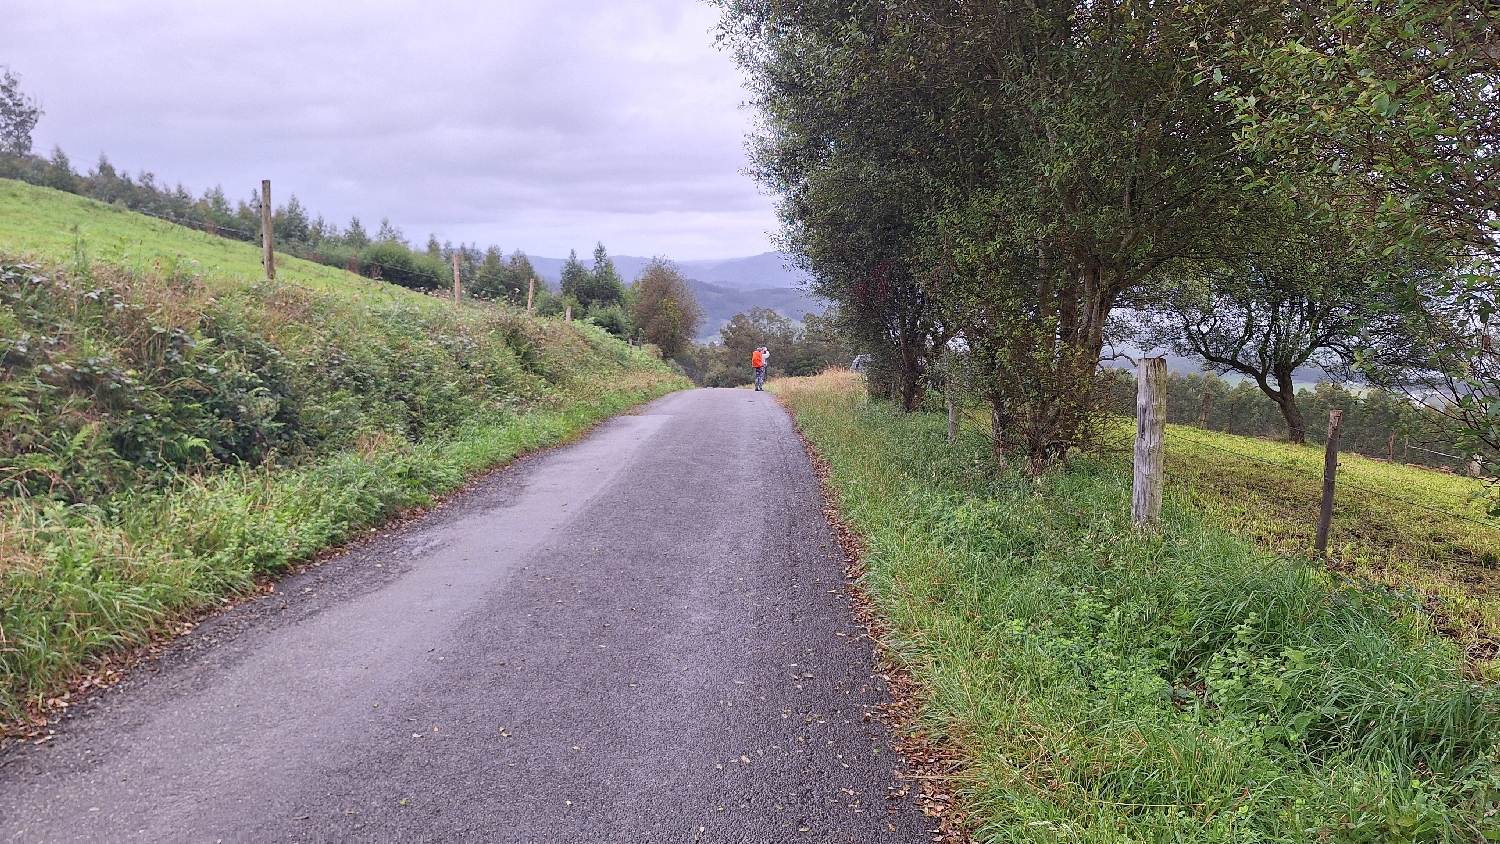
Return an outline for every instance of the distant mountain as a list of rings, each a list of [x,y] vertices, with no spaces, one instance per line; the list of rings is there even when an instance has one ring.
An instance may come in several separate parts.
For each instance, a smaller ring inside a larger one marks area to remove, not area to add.
[[[679,269],[689,278],[710,284],[741,291],[796,287],[808,278],[805,273],[787,268],[788,259],[780,253],[768,252],[760,255],[738,258],[676,262]],[[566,259],[529,256],[540,276],[555,288],[560,281],[561,269]],[[622,277],[627,283],[634,280],[651,260],[636,256],[617,255],[611,257]],[[588,266],[592,267],[592,255],[581,255],[580,259]]]
[[[827,302],[812,297],[798,289],[783,287],[742,290],[690,279],[690,289],[708,317],[697,339],[700,343],[718,339],[718,333],[735,314],[749,311],[753,307],[769,308],[794,321],[800,321],[806,313],[822,314],[827,306]]]
[[[790,267],[788,257],[781,253],[767,252],[757,256],[720,260],[686,261],[678,263],[679,268],[689,277],[699,281],[724,287],[747,291],[771,288],[796,288],[811,279],[807,274]]]
[[[805,274],[787,267],[788,259],[780,253],[770,252],[741,258],[676,262],[678,267],[689,279],[692,291],[708,317],[697,341],[702,342],[718,339],[718,332],[734,315],[756,307],[771,308],[789,319],[800,321],[806,313],[823,314],[828,303],[808,295],[796,287],[808,278]],[[528,256],[539,276],[552,290],[557,291],[565,259],[536,256]],[[652,259],[635,256],[611,256],[622,278],[628,283],[634,280]],[[592,256],[580,256],[587,266],[592,266]]]

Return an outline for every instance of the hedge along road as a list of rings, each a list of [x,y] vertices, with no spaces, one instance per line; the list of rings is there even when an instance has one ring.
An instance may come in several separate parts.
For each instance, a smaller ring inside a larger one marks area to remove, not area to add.
[[[823,514],[820,489],[786,412],[766,393],[723,389],[679,392],[609,421],[578,443],[530,458],[497,472],[417,522],[278,584],[275,592],[204,623],[158,660],[71,717],[47,744],[15,746],[0,755],[0,838],[27,841],[188,841],[477,840],[503,842],[873,842],[929,840],[923,816],[910,798],[895,798],[901,765],[875,712],[889,695],[875,672],[870,641],[851,616],[840,552]]]

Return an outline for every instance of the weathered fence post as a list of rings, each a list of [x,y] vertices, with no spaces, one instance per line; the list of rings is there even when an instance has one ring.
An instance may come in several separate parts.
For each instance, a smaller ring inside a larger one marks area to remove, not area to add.
[[[567,305],[565,308],[565,322],[572,322],[571,313],[571,305]]]
[[[1141,360],[1138,371],[1137,428],[1134,456],[1134,476],[1132,506],[1132,521],[1135,526],[1140,527],[1156,522],[1160,514],[1164,465],[1164,439],[1166,415],[1166,391],[1168,379],[1165,358],[1146,358]]]
[[[453,257],[453,291],[455,307],[460,307],[461,290],[460,271],[459,254],[455,253]]]
[[[1343,411],[1335,409],[1329,411],[1329,423],[1327,441],[1325,448],[1325,462],[1321,503],[1315,543],[1315,549],[1321,557],[1326,553],[1332,518],[1338,461],[1339,442]]]
[[[948,419],[947,432],[947,438],[950,443],[954,442],[956,438],[957,426],[957,410],[955,402],[951,392],[951,384],[948,385],[947,404]]]
[[[275,272],[273,238],[273,218],[271,194],[271,181],[267,179],[262,181],[262,190],[261,205],[263,232],[263,258],[266,276],[268,280],[275,280]]]
[[[1397,435],[1395,430],[1392,430],[1389,436],[1388,445],[1388,463],[1394,463],[1394,452]]]
[[[526,312],[528,316],[532,316],[534,294],[536,281],[534,277],[530,281],[528,290],[527,305]]]

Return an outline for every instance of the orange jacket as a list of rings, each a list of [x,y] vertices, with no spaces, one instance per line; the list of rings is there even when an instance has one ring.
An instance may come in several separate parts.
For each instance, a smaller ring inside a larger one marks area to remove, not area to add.
[[[757,349],[752,353],[751,362],[753,368],[760,368],[764,365],[762,353]]]

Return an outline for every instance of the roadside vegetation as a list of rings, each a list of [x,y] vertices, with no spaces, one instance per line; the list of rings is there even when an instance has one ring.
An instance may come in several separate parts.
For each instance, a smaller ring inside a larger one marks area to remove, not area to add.
[[[685,347],[676,360],[697,385],[711,387],[734,387],[749,384],[754,380],[750,362],[752,351],[763,346],[768,347],[771,353],[767,377],[814,375],[832,366],[849,366],[854,356],[853,346],[840,331],[836,312],[820,315],[808,312],[800,322],[789,319],[772,309],[753,307],[749,311],[735,314],[721,330],[717,341]]]
[[[1304,514],[1292,512],[1306,448],[1265,445],[1267,459],[1287,461],[1285,477],[1171,437],[1168,499],[1157,531],[1131,529],[1129,457],[1104,451],[1037,478],[993,464],[989,437],[973,430],[948,443],[944,418],[869,399],[860,376],[833,372],[813,378],[779,380],[772,385],[827,463],[840,510],[865,547],[863,586],[890,627],[886,645],[916,681],[921,699],[917,727],[960,767],[951,781],[977,840],[998,842],[1127,841],[1482,841],[1500,836],[1494,754],[1500,735],[1500,693],[1467,672],[1464,644],[1437,631],[1417,591],[1379,589],[1302,555]],[[1363,564],[1425,567],[1433,559],[1431,511],[1381,500],[1379,507],[1347,507],[1336,529]],[[1446,496],[1473,481],[1402,467],[1366,466],[1355,457],[1350,473],[1365,483],[1394,485],[1417,504],[1467,513]],[[1500,528],[1473,528],[1449,547],[1454,560],[1500,546]],[[1412,531],[1412,542],[1385,544],[1392,521]],[[1241,450],[1255,440],[1194,432]]]
[[[595,325],[532,317],[504,303],[446,301],[289,258],[277,282],[264,281],[256,248],[166,224],[93,201],[0,180],[0,572],[0,715],[9,720],[63,700],[64,690],[104,655],[147,642],[185,618],[369,527],[459,487],[469,476],[533,449],[565,441],[610,414],[688,384],[647,348],[628,345]]]

